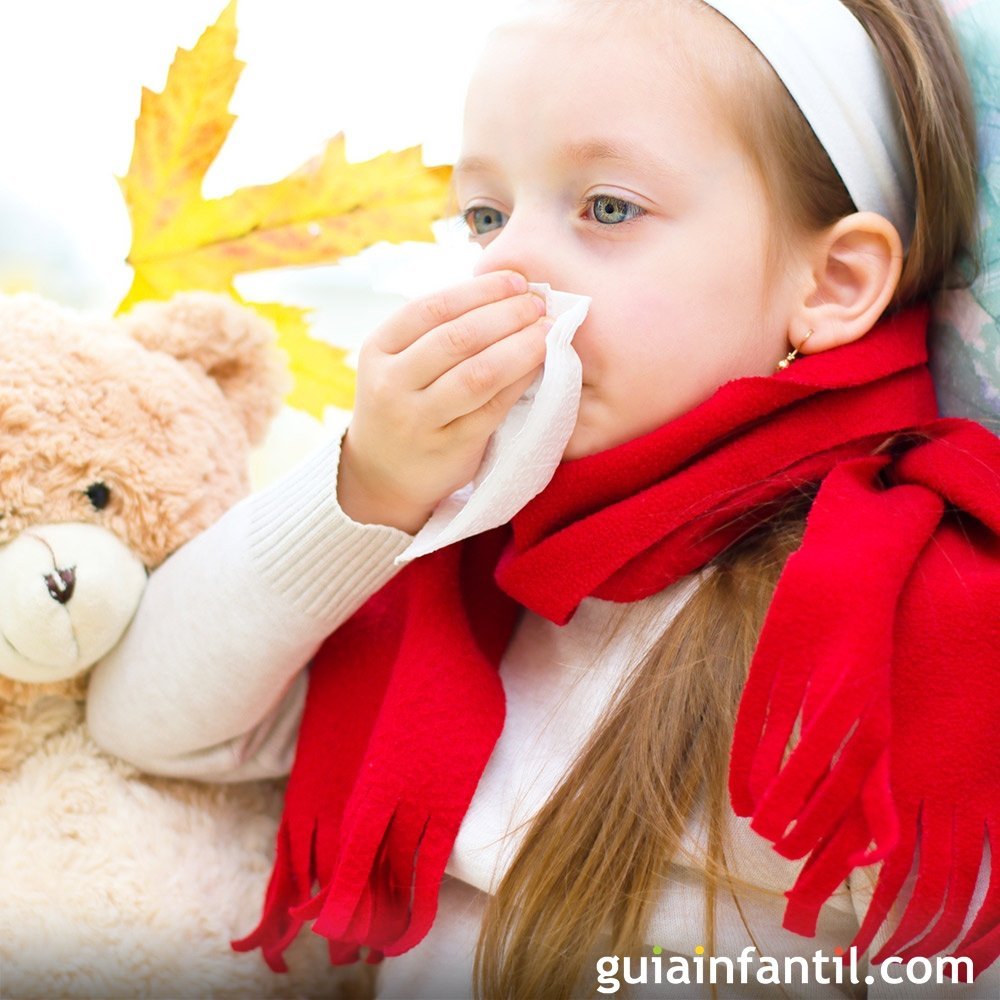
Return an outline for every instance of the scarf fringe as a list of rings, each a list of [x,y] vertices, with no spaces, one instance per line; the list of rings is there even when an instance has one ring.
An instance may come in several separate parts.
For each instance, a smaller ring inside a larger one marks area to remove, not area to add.
[[[832,699],[806,729],[798,748],[790,754],[784,768],[763,788],[753,812],[752,829],[774,842],[774,850],[788,858],[801,858],[817,845],[821,836],[851,808],[878,769],[887,772],[885,715],[871,705],[873,695],[868,690],[869,705],[846,704],[838,698]],[[879,815],[880,806],[892,802],[887,781],[877,783],[869,792],[873,814]],[[767,771],[766,753],[762,753],[749,773],[751,784],[762,784],[761,774]],[[890,846],[883,846],[866,855],[865,864],[884,856]],[[883,831],[878,843],[892,844],[891,832]]]
[[[253,931],[243,938],[231,941],[231,947],[238,952],[247,952],[259,947],[266,963],[272,971],[285,974],[289,971],[283,955],[297,935],[305,921],[291,915],[291,907],[304,898],[309,889],[303,889],[302,872],[296,871],[292,863],[293,852],[287,815],[282,820],[276,839],[276,857],[266,894],[261,921]]]
[[[986,841],[990,850],[990,878],[983,902],[974,920],[957,948],[958,953],[968,955],[973,961],[976,968],[987,967],[1000,956],[1000,808],[986,815]],[[969,855],[978,858],[982,848],[978,853],[969,848]]]
[[[427,812],[404,799],[393,805],[360,813],[354,825],[367,828],[339,840],[314,819],[308,844],[293,844],[288,823],[283,822],[278,835],[277,854],[260,923],[249,935],[231,944],[236,952],[260,948],[269,967],[276,972],[288,972],[283,955],[306,922],[313,921],[312,930],[328,939],[331,964],[350,964],[362,959],[361,947],[368,949],[365,959],[370,965],[408,950],[426,934],[435,916],[438,886],[447,858],[447,838],[428,835],[435,826]],[[344,849],[327,864],[329,845],[344,844]],[[381,827],[381,837],[372,836],[374,827]]]
[[[1000,957],[1000,866],[994,859],[1000,858],[1000,812],[987,817],[970,813],[966,803],[938,807],[925,801],[914,815],[903,816],[900,826],[905,833],[882,865],[865,918],[850,945],[863,955],[899,900],[916,856],[919,829],[919,860],[916,881],[895,930],[871,959],[875,965],[894,955],[905,961],[915,957],[934,958],[958,938],[969,913],[986,842],[990,846],[991,870],[985,897],[969,928],[946,957],[971,959],[974,978]],[[786,894],[788,902],[782,926],[807,938],[815,936],[819,913],[824,903],[854,871],[858,845],[864,841],[868,824],[857,814],[841,825],[804,867],[794,886]],[[955,969],[953,979],[959,981],[960,971]]]
[[[871,960],[876,964],[896,954],[904,961],[920,956],[930,958],[943,951],[959,936],[970,912],[977,880],[987,844],[990,849],[990,873],[985,896],[971,924],[946,957],[971,959],[974,978],[1000,956],[1000,811],[985,816],[967,803],[939,805],[925,800],[913,814],[903,817],[902,830],[909,831],[880,871],[869,908],[852,944],[863,954],[896,903],[917,858],[916,881],[895,930]]]
[[[969,912],[986,842],[991,847],[991,868],[986,898],[952,955],[968,956],[979,971],[1000,957],[1000,818],[995,807],[965,801],[959,806],[924,797],[917,808],[890,780],[892,630],[899,593],[944,513],[941,496],[922,485],[904,484],[885,489],[876,483],[883,460],[870,457],[843,463],[826,478],[811,512],[802,549],[810,547],[812,563],[805,569],[793,553],[776,590],[744,690],[734,735],[730,771],[730,797],[736,814],[751,817],[751,828],[773,843],[777,852],[788,858],[809,857],[787,897],[784,928],[814,937],[821,907],[857,867],[883,861],[871,903],[853,944],[863,954],[899,899],[920,845],[919,872],[897,928],[871,961],[936,955],[960,935]],[[818,609],[810,621],[811,648],[786,647],[775,641],[806,613],[787,594],[824,594],[832,591],[847,595],[846,605]],[[852,509],[858,522],[854,551],[845,556],[837,549],[836,525]],[[858,620],[859,627],[847,635],[826,628],[831,618]],[[865,565],[888,566],[875,589],[866,585]],[[865,614],[875,604],[874,621],[889,623],[889,632],[868,627]],[[796,741],[794,730],[800,719],[803,727]]]
[[[332,875],[325,889],[299,912],[306,918],[315,917],[314,930],[332,941],[362,943],[386,955],[396,955],[408,949],[427,932],[433,919],[437,901],[427,896],[425,871],[429,862],[424,846],[430,822],[427,812],[405,800],[400,800],[392,808],[384,822],[383,834],[373,855],[363,847],[370,835],[348,835],[343,842],[346,849],[336,860]],[[361,849],[350,852],[351,845],[361,845]]]

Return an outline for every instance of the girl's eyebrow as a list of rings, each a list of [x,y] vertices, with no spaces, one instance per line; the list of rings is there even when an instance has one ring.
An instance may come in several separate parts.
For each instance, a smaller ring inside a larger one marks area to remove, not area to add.
[[[560,155],[578,164],[585,164],[600,160],[609,160],[646,167],[651,167],[658,171],[679,175],[680,171],[676,166],[650,149],[627,139],[622,139],[615,142],[599,138],[595,138],[575,143],[568,143],[560,149]]]
[[[615,142],[599,138],[564,144],[557,152],[558,156],[578,165],[584,165],[596,161],[613,161],[636,166],[680,178],[685,175],[678,167],[650,149],[626,139]],[[453,173],[482,173],[499,172],[499,166],[495,161],[479,156],[463,156],[454,166]]]
[[[481,173],[496,172],[498,168],[495,162],[482,157],[470,156],[464,156],[457,161],[453,168],[453,176],[462,173]]]

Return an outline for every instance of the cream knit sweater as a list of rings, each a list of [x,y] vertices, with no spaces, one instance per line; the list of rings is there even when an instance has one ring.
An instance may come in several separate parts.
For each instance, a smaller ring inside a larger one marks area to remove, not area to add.
[[[389,526],[355,524],[340,509],[334,492],[343,426],[330,443],[278,482],[236,506],[213,527],[177,552],[154,573],[128,635],[93,672],[87,716],[95,740],[104,748],[156,773],[224,781],[286,774],[291,764],[306,687],[304,668],[324,638],[399,570],[392,563],[412,537]],[[627,621],[643,609],[587,598],[567,626],[560,627],[526,610],[499,667],[508,702],[505,726],[476,791],[449,860],[433,929],[413,950],[384,962],[379,975],[379,998],[471,998],[472,957],[485,901],[515,853],[525,826],[553,790],[605,710],[625,666],[621,642],[651,643],[690,593],[693,576],[642,602],[659,613],[651,634],[641,635]],[[828,956],[851,941],[870,898],[867,880],[858,877],[825,905],[814,940],[782,930],[783,898],[740,900],[752,937],[732,900],[719,896],[715,954],[735,959],[748,945],[784,964],[785,955]],[[747,984],[719,985],[719,997],[953,997],[1000,998],[1000,962],[968,986],[887,984],[864,957],[857,963],[861,985],[794,981],[782,988],[756,985],[754,964]],[[664,970],[671,954],[692,958],[703,941],[704,895],[697,873],[680,860],[664,873],[662,894],[649,930],[649,957],[659,945]],[[731,813],[731,868],[756,884],[783,891],[791,886],[802,864],[782,858],[740,818]],[[708,997],[708,986],[686,985],[654,984],[653,963],[648,964],[648,984],[630,987],[635,997]],[[619,640],[602,649],[609,624],[621,613],[627,617]],[[704,847],[704,830],[696,820],[689,831],[691,848]],[[976,905],[986,888],[983,866]],[[836,979],[827,961],[823,978]],[[249,932],[258,914],[247,914]]]

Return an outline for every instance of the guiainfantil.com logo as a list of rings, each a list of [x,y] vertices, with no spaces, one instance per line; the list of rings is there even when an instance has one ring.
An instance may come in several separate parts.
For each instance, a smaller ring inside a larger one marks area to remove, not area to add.
[[[870,986],[878,980],[870,971],[862,979],[859,974],[857,949],[852,947],[846,956],[842,948],[835,948],[833,955],[824,955],[819,949],[810,956],[785,956],[780,960],[772,956],[758,955],[756,947],[748,946],[734,959],[724,956],[705,956],[704,947],[699,945],[692,956],[674,954],[664,957],[660,946],[654,947],[652,956],[603,956],[596,961],[597,991],[607,994],[614,994],[624,985],[760,984],[764,985],[859,984],[863,981]],[[904,962],[899,956],[890,956],[873,968],[883,982],[893,984],[923,984],[934,980],[936,984],[972,983],[974,970],[971,959],[940,956],[933,960],[918,956]]]

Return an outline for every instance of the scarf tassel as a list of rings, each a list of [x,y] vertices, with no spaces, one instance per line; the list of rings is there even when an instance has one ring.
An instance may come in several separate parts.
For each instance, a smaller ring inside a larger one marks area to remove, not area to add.
[[[947,948],[960,934],[971,908],[985,847],[989,846],[990,870],[982,904],[965,932],[948,957],[971,959],[975,975],[990,965],[1000,953],[1000,867],[996,862],[1000,848],[1000,811],[984,816],[967,803],[939,805],[926,800],[902,818],[902,829],[910,831],[881,868],[869,908],[852,945],[863,954],[900,896],[916,860],[916,879],[896,929],[871,960],[876,964],[896,954],[904,961],[919,956],[930,958]]]
[[[371,964],[408,950],[428,932],[436,911],[436,892],[447,855],[447,846],[442,856],[443,837],[427,838],[432,826],[428,813],[404,799],[391,806],[358,815],[354,833],[341,840],[314,819],[311,835],[297,852],[284,822],[279,832],[277,854],[260,924],[250,935],[231,944],[237,952],[260,947],[269,966],[276,972],[288,971],[282,956],[305,923],[313,920],[312,930],[328,939],[330,959],[334,965],[350,964],[361,959],[361,947],[368,949],[365,961]],[[319,891],[311,891],[320,882]]]
[[[294,851],[287,814],[282,820],[277,836],[275,861],[266,894],[261,921],[251,933],[240,939],[231,942],[231,947],[238,952],[247,952],[259,947],[266,963],[274,972],[286,974],[289,970],[283,956],[305,922],[291,913],[292,907],[307,898],[310,884],[307,866],[293,864]],[[311,854],[315,831],[314,827],[309,837]]]
[[[810,516],[801,550],[790,557],[778,585],[747,680],[734,733],[730,771],[730,797],[736,814],[751,817],[751,826],[787,858],[809,856],[788,896],[783,926],[797,933],[814,937],[821,907],[857,867],[883,861],[875,895],[854,943],[864,953],[900,893],[912,863],[918,835],[924,852],[919,876],[899,926],[873,962],[894,954],[931,956],[959,935],[970,906],[985,839],[997,852],[1000,827],[988,811],[963,802],[961,815],[930,800],[918,811],[890,780],[891,683],[898,598],[944,513],[943,497],[923,485],[901,484],[886,488],[876,479],[885,457],[869,457],[843,463],[825,479]],[[1000,876],[994,863],[986,901],[958,947],[958,952],[995,960],[1000,943]],[[787,646],[778,637],[793,634],[805,611],[789,594],[846,594],[846,604],[809,608],[809,646]],[[852,548],[845,550],[836,533],[852,509],[858,521]],[[859,624],[848,632],[831,628],[829,623],[846,619]],[[865,567],[886,567],[874,586]],[[793,741],[795,726],[802,719],[801,734]],[[901,951],[919,933],[923,938]]]
[[[839,822],[868,784],[875,780],[868,795],[874,799],[870,811],[875,816],[885,815],[879,809],[892,801],[887,783],[879,784],[878,777],[887,767],[885,748],[888,739],[886,715],[870,688],[855,693],[854,699],[832,697],[806,728],[798,746],[790,754],[783,768],[765,785],[768,766],[765,740],[761,745],[762,751],[750,773],[750,782],[759,788],[751,825],[754,830],[773,842],[776,851],[789,859],[802,857],[818,845],[821,835],[831,829],[831,822]],[[885,855],[889,846],[883,846],[864,858],[867,863]],[[893,842],[892,829],[880,831],[879,844]]]
[[[989,966],[1000,953],[1000,859],[1000,820],[1000,812],[986,813],[965,802],[942,807],[926,801],[917,809],[899,810],[890,786],[890,754],[885,742],[886,720],[872,708],[880,702],[875,696],[854,721],[847,713],[835,718],[825,708],[804,728],[802,737],[749,811],[751,828],[774,842],[775,849],[788,859],[809,856],[787,898],[783,927],[802,936],[815,936],[820,910],[856,867],[884,861],[869,908],[852,945],[863,955],[901,894],[920,844],[920,857],[915,885],[896,930],[871,960],[876,964],[888,957],[934,957],[956,939],[971,908],[978,873],[988,844],[991,868],[986,893],[978,912],[951,955],[970,958],[975,972]],[[748,787],[763,782],[766,764],[777,743],[766,725],[756,749],[772,747],[758,756],[735,757],[730,779],[744,801],[754,801]],[[845,744],[820,768],[824,747],[813,743],[849,729]],[[781,717],[780,711],[768,716],[768,724]]]
[[[386,820],[381,838],[374,851],[366,847],[374,838],[348,835],[344,840],[344,852],[337,860],[326,889],[300,911],[305,918],[315,917],[314,930],[332,941],[351,942],[368,946],[375,953],[368,957],[377,962],[385,955],[395,955],[407,950],[428,931],[435,912],[435,898],[427,892],[426,868],[433,860],[424,849],[431,818],[426,811],[405,800],[400,800],[393,807]],[[350,851],[353,844],[359,844],[359,849]]]
[[[886,858],[899,842],[899,826],[889,780],[887,692],[861,671],[843,671],[840,664],[853,662],[833,643],[826,659],[815,665],[802,658],[772,655],[756,658],[745,688],[734,733],[730,770],[730,797],[736,815],[749,816],[751,829],[772,842],[782,857],[808,859],[788,896],[784,927],[807,936],[814,936],[820,908],[856,866]],[[805,719],[797,742],[789,749],[797,719]]]

